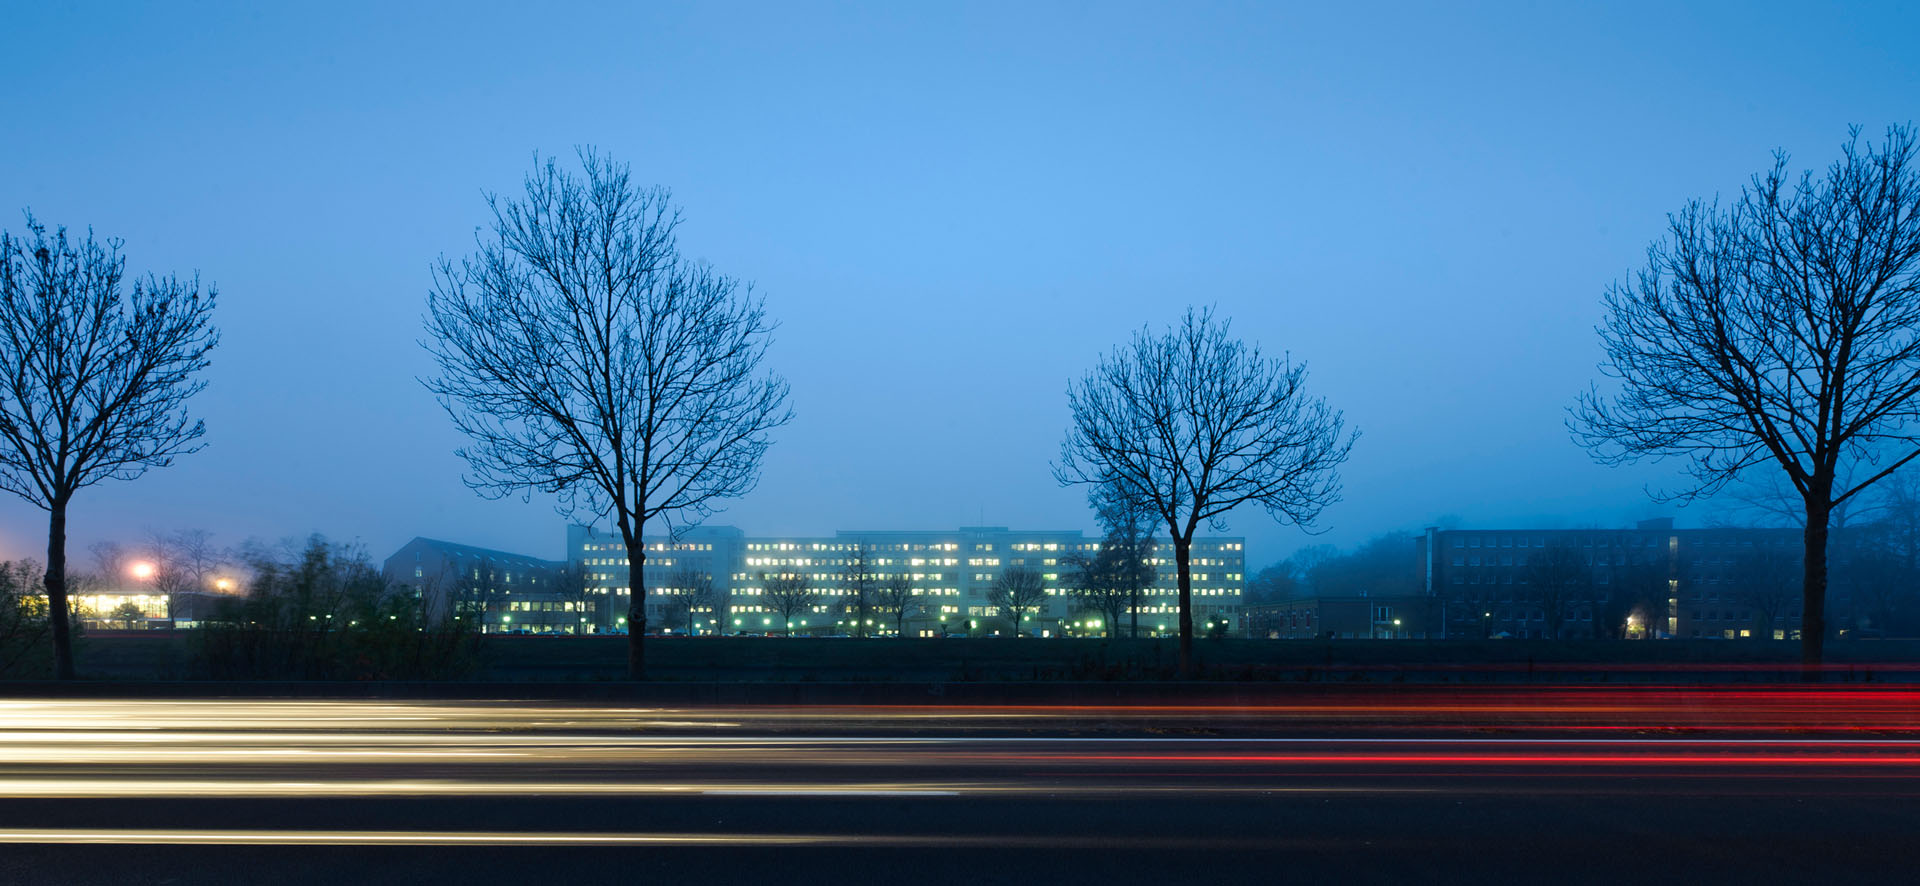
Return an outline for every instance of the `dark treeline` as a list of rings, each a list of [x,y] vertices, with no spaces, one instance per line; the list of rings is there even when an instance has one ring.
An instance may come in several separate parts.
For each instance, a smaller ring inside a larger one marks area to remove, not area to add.
[[[194,665],[201,676],[216,679],[443,679],[469,676],[478,666],[478,637],[473,620],[430,612],[421,596],[392,586],[362,550],[314,535],[303,544],[247,545],[241,555],[253,577],[245,595],[223,601],[195,632]]]
[[[1247,603],[1262,603],[1310,597],[1415,594],[1423,592],[1421,566],[1417,554],[1415,533],[1398,531],[1377,535],[1348,553],[1328,543],[1301,548],[1285,559],[1265,567],[1249,578],[1246,590]]]

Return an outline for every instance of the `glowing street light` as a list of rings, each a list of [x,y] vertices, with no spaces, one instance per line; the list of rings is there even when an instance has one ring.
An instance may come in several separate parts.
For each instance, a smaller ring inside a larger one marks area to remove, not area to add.
[[[157,573],[157,567],[150,561],[137,561],[129,565],[129,571],[133,578],[140,582],[151,582]],[[170,592],[164,598],[168,626],[170,630],[174,627],[172,608],[172,596]]]

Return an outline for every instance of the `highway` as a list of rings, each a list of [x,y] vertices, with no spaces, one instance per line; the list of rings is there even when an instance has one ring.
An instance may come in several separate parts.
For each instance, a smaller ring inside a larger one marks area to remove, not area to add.
[[[177,699],[0,700],[0,883],[447,882],[1108,882],[1759,882],[1910,881],[1919,862],[1920,693],[1907,687],[1453,687],[1269,693],[1259,705],[935,705],[655,707],[610,702]]]

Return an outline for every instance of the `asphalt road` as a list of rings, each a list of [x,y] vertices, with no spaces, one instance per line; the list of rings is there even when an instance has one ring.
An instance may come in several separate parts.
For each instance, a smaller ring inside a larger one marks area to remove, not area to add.
[[[0,700],[0,883],[570,883],[1401,882],[1913,882],[1920,873],[1920,693],[1905,689],[1591,688],[1477,690],[1436,687],[1392,692],[1315,692],[1256,705],[1196,707],[756,707],[661,709],[602,703],[193,700]]]

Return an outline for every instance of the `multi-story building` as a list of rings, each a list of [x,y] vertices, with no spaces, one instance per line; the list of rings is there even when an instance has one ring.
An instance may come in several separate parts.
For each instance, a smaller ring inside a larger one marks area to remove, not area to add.
[[[879,619],[870,632],[911,636],[1008,635],[1015,629],[988,598],[995,582],[1010,568],[1022,567],[1042,573],[1046,601],[1019,629],[1032,636],[1099,633],[1106,629],[1075,594],[1069,557],[1097,552],[1100,541],[1077,531],[1018,531],[1003,527],[964,527],[950,531],[840,531],[829,537],[749,537],[733,527],[699,527],[670,538],[647,537],[645,569],[649,626],[699,634],[782,632],[786,619],[767,603],[763,576],[802,576],[818,599],[795,618],[791,630],[813,634],[861,633],[846,625],[848,559],[863,555],[875,582],[906,576],[913,598],[904,620]],[[1244,541],[1239,538],[1196,538],[1191,555],[1194,621],[1238,626],[1244,587]],[[577,525],[568,530],[568,559],[581,575],[586,592],[607,602],[596,610],[601,629],[623,630],[631,592],[625,548],[618,537]],[[1177,631],[1177,590],[1171,541],[1162,539],[1153,558],[1157,581],[1143,593],[1138,613],[1143,634]],[[699,596],[694,587],[709,584],[713,593]]]
[[[451,614],[478,619],[484,633],[589,633],[598,620],[591,608],[598,600],[581,592],[580,583],[569,576],[568,564],[524,555],[417,537],[395,552],[383,563],[383,574],[394,586],[407,588],[420,595],[430,616],[441,617]]]
[[[1798,636],[1801,621],[1797,571],[1802,542],[1800,530],[1740,528],[1674,529],[1670,519],[1643,520],[1633,529],[1494,530],[1427,530],[1417,542],[1427,594],[1447,637],[1689,637],[1790,639]],[[1554,588],[1541,588],[1542,563],[1552,555],[1577,566]],[[1829,606],[1843,610],[1847,606],[1845,587],[1834,587]],[[1834,551],[1835,564],[1844,562],[1845,550]]]

